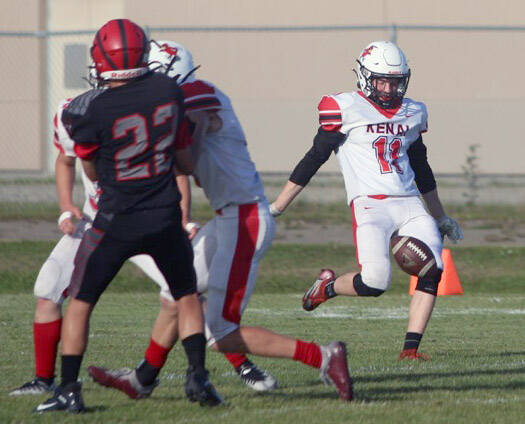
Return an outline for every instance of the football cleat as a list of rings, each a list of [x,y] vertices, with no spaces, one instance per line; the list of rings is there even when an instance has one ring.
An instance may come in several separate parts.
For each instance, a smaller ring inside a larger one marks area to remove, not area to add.
[[[416,350],[418,349],[406,349],[401,352],[401,353],[399,357],[399,360],[408,359],[412,360],[429,361],[431,360],[430,356],[424,353],[421,353]]]
[[[186,374],[185,391],[187,398],[192,402],[199,402],[201,406],[216,406],[224,402],[221,397],[216,391],[213,385],[208,381],[208,372],[205,370],[200,371],[190,366],[187,370]]]
[[[34,395],[38,395],[50,392],[53,392],[56,386],[52,383],[48,383],[42,379],[38,377],[31,381],[24,384],[18,388],[14,390],[9,393],[10,396]]]
[[[277,382],[275,378],[271,375],[265,371],[260,369],[254,364],[248,360],[242,364],[238,367],[235,370],[243,382],[249,387],[256,391],[269,391],[273,390],[277,388]]]
[[[302,299],[302,305],[304,310],[309,311],[313,310],[323,303],[328,299],[325,292],[326,286],[335,279],[335,274],[333,270],[327,269],[322,269],[318,277],[312,286],[305,293]]]
[[[149,397],[159,382],[157,378],[151,385],[145,386],[140,383],[137,377],[135,369],[124,368],[113,370],[109,370],[101,367],[89,366],[87,370],[94,381],[103,386],[116,389],[123,392],[132,399],[139,399]]]
[[[76,383],[71,383],[63,387],[59,385],[55,390],[54,395],[50,398],[36,407],[33,412],[38,413],[42,413],[59,411],[63,411],[73,413],[79,413],[83,412],[85,408],[81,394],[81,383],[75,382]]]
[[[336,387],[340,398],[345,401],[351,401],[353,398],[353,382],[349,374],[347,359],[346,345],[342,342],[337,342],[335,341],[326,346],[321,346],[322,360],[320,379],[327,385],[332,385]]]

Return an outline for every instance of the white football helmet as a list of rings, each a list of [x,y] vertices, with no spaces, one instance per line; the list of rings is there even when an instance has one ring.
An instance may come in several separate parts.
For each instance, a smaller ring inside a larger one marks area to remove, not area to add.
[[[179,84],[186,81],[191,81],[194,79],[193,72],[197,69],[194,65],[192,55],[183,45],[172,41],[162,41],[150,40],[149,64],[148,65],[151,70],[164,73],[168,76],[175,79]]]
[[[361,53],[357,60],[357,65],[354,71],[357,75],[358,85],[364,95],[379,105],[386,108],[391,107],[402,99],[406,92],[410,76],[410,72],[405,55],[397,45],[389,41],[377,41],[369,44],[365,48]],[[375,78],[394,78],[399,79],[396,95],[389,101],[382,101],[375,91],[372,81]]]

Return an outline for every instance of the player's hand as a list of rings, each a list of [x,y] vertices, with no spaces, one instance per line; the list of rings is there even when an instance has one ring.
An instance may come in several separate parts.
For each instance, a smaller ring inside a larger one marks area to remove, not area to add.
[[[199,224],[194,222],[189,222],[183,225],[183,226],[188,235],[189,240],[192,240],[197,234],[200,229],[201,228]]]
[[[73,218],[80,219],[82,218],[82,213],[80,209],[75,205],[71,205],[63,209],[63,211],[58,219],[58,225],[61,231],[65,234],[70,235],[74,233],[75,227],[75,223]]]
[[[437,220],[437,224],[442,237],[443,239],[446,235],[453,243],[457,243],[457,241],[463,239],[463,233],[458,223],[453,219],[445,215]]]
[[[399,357],[399,360],[409,359],[409,360],[430,361],[430,356],[424,353],[421,353],[416,350],[418,349],[406,349],[401,352],[401,353]]]
[[[275,202],[271,204],[270,203],[269,209],[270,213],[273,217],[277,217],[281,215],[283,212],[283,211],[276,207]]]

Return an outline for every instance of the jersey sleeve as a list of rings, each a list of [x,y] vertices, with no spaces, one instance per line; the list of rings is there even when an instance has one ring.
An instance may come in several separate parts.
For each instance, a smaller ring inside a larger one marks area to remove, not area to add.
[[[184,94],[184,103],[186,111],[190,112],[194,111],[217,110],[221,109],[221,103],[218,97],[215,89],[212,85],[200,80],[197,80],[192,82],[186,83],[181,86]]]
[[[54,129],[53,136],[53,142],[56,148],[63,154],[67,156],[74,157],[76,156],[74,149],[74,142],[69,136],[62,122],[62,114],[63,110],[67,107],[71,99],[67,99],[60,102],[55,115],[53,119],[53,125]]]
[[[342,116],[342,112],[340,107],[336,100],[331,96],[323,96],[323,97],[318,105],[319,117],[319,123],[322,129],[326,131],[339,131],[343,124]]]
[[[97,120],[94,116],[94,112],[92,106],[92,100],[100,93],[92,92],[88,92],[77,97],[71,101],[63,111],[61,120],[63,125],[66,130],[68,135],[74,142],[74,151],[77,156],[82,159],[90,159],[96,152],[100,146],[100,140],[98,136],[98,127]]]
[[[192,126],[193,126],[191,122],[188,118],[184,118],[178,127],[175,139],[174,148],[176,150],[181,150],[186,148],[190,146],[193,142],[192,135]]]

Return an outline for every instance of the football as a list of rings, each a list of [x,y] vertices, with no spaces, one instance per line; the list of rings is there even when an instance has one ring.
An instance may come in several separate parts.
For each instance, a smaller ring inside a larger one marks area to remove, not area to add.
[[[398,234],[394,234],[391,239],[391,248],[395,259],[402,270],[411,275],[421,277],[432,274],[437,271],[436,261],[432,252],[428,246],[420,240],[412,237],[404,236],[399,236]]]

